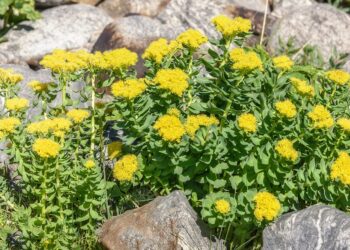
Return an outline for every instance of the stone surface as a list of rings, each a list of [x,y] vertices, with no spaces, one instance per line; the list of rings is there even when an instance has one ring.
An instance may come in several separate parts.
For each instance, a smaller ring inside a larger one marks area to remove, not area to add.
[[[61,5],[76,3],[80,3],[85,4],[95,5],[100,2],[98,1],[100,0],[35,0],[36,7],[41,8],[46,8],[53,7]]]
[[[283,249],[298,250],[319,250],[323,249],[342,250],[350,249],[350,216],[347,214],[341,211],[325,205],[315,205],[306,209],[296,212],[285,214],[273,224],[264,229],[263,234],[263,250],[279,250]]]
[[[253,10],[260,12],[265,12],[265,10],[266,0],[231,0],[230,2],[237,5],[248,9]],[[268,12],[270,12],[270,9],[268,5]]]
[[[158,15],[159,13],[171,0],[105,0],[98,6],[105,10],[110,16],[114,17],[121,17],[130,14],[134,14],[148,16],[152,17]]]
[[[112,218],[103,224],[100,234],[100,239],[104,247],[109,250],[129,250],[138,249],[143,250],[150,249],[154,250],[177,249],[187,250],[224,249],[222,245],[216,242],[211,242],[208,237],[208,231],[200,220],[195,212],[191,207],[183,193],[179,191],[176,191],[165,197],[159,197],[145,206],[129,211],[119,216]]]
[[[272,4],[273,10],[272,14],[279,17],[282,17],[287,14],[293,10],[297,10],[311,5],[315,3],[315,1],[313,0],[272,0]]]
[[[288,12],[290,13],[277,21],[272,29],[271,35],[267,46],[273,51],[277,50],[279,46],[279,38],[286,43],[289,37],[294,37],[295,44],[298,48],[304,46],[307,44],[318,46],[324,58],[327,60],[331,55],[333,48],[337,48],[337,51],[341,53],[350,52],[350,16],[343,12],[327,4],[313,4],[313,5],[294,11]]]
[[[107,24],[112,20],[103,10],[89,5],[81,4],[76,4],[72,5],[65,5],[49,9],[42,12],[42,18],[36,21],[27,21],[23,22],[14,29],[9,32],[6,36],[8,41],[0,44],[0,63],[21,63],[25,62],[31,65],[36,65],[41,58],[46,54],[57,48],[71,50],[82,48],[90,49],[97,39],[99,35]]]

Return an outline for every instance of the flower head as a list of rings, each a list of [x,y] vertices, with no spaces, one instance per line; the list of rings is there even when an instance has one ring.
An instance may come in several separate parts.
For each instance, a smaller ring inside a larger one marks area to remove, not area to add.
[[[108,156],[110,160],[111,160],[117,157],[121,154],[122,150],[122,142],[118,141],[114,141],[116,142],[113,142],[109,144],[108,143],[107,149],[108,147]]]
[[[37,153],[40,157],[45,158],[52,158],[57,156],[61,148],[59,144],[56,142],[50,139],[42,139],[40,138],[36,140],[35,141],[33,145],[33,151]]]
[[[32,80],[34,81],[31,81],[27,84],[33,91],[38,93],[46,91],[48,89],[49,83],[44,83],[36,80]]]
[[[247,113],[240,115],[238,118],[238,124],[239,128],[248,133],[252,133],[256,132],[257,128],[257,121],[256,117],[252,114],[248,113]]]
[[[0,119],[0,131],[5,134],[12,133],[14,132],[16,127],[20,125],[21,123],[19,119],[15,117],[6,117],[8,118],[4,118]]]
[[[23,98],[13,98],[11,99],[7,99],[5,103],[5,106],[8,110],[13,111],[19,111],[28,108],[29,104],[29,101],[27,99]]]
[[[336,84],[343,85],[349,82],[350,80],[350,74],[342,70],[331,70],[327,72],[326,73],[327,78],[336,83]]]
[[[349,132],[350,132],[350,119],[345,118],[342,118],[338,119],[337,123],[344,131]]]
[[[95,161],[93,159],[89,159],[84,163],[84,167],[88,169],[94,168],[96,165]]]
[[[350,185],[350,157],[348,153],[344,152],[340,152],[338,157],[335,161],[331,167],[331,172],[330,176],[332,180],[336,180],[337,179],[345,185]]]
[[[231,209],[231,205],[230,204],[227,200],[221,199],[215,201],[215,208],[217,212],[221,214],[225,214],[229,213]]]
[[[273,60],[273,64],[274,64],[276,68],[283,70],[287,70],[291,69],[291,68],[294,64],[294,63],[288,56],[282,55],[283,56],[274,57]]]
[[[284,101],[280,101],[275,104],[276,109],[280,115],[287,118],[291,118],[295,117],[297,113],[296,107],[290,100],[286,100]]]
[[[122,69],[126,69],[137,64],[137,54],[125,48],[119,48],[121,49],[116,49],[111,51],[107,51],[103,53],[104,59],[109,68],[113,69],[114,70]]]
[[[196,49],[200,47],[200,46],[208,41],[208,38],[201,33],[200,31],[193,29],[188,29],[188,30],[180,34],[176,39],[176,41],[184,46],[188,47],[192,49]]]
[[[300,95],[308,97],[312,97],[315,95],[315,91],[313,86],[308,84],[305,80],[297,79],[299,78],[291,77],[290,80],[292,84],[297,91]]]
[[[179,110],[176,108],[170,108],[167,110],[167,114],[172,115],[178,117],[180,117],[181,113],[180,110]]]
[[[313,121],[313,126],[318,129],[327,128],[333,127],[334,121],[331,114],[327,109],[327,108],[321,105],[316,105],[312,111],[308,113],[308,117]]]
[[[147,86],[145,83],[144,79],[140,78],[141,79],[128,79],[123,81],[119,81],[113,84],[112,87],[112,93],[115,97],[119,97],[131,100],[135,98],[140,95],[146,90]]]
[[[120,181],[131,181],[134,174],[137,171],[138,167],[138,163],[136,155],[129,154],[124,156],[118,161],[117,161],[113,169],[113,174],[114,178]]]
[[[157,72],[157,73],[154,79],[154,82],[159,85],[160,88],[163,89],[167,90],[176,95],[181,96],[188,87],[189,86],[188,81],[188,76],[185,72],[180,69],[162,69]]]
[[[228,17],[223,15],[215,16],[212,20],[212,22],[215,26],[217,30],[221,33],[223,37],[233,37],[239,35],[243,33],[248,33],[250,30],[252,26],[250,20],[239,17],[232,19]]]
[[[160,64],[165,56],[166,56],[173,51],[172,50],[169,45],[167,40],[163,38],[161,38],[157,40],[150,43],[150,44],[142,56],[143,59],[153,60],[154,61],[158,64]]]
[[[77,109],[71,109],[73,110],[69,110],[66,115],[76,123],[81,123],[86,119],[88,118],[90,114],[87,110]]]
[[[6,69],[0,68],[0,87],[13,86],[17,84],[18,83],[23,80],[23,76],[14,72],[13,69]]]
[[[214,116],[210,116],[210,117],[203,114],[199,115],[191,115],[187,117],[187,122],[186,120],[185,127],[186,131],[191,138],[194,138],[197,130],[202,126],[208,127],[212,125],[218,125],[219,123],[218,119]]]
[[[238,70],[245,74],[250,72],[256,69],[263,71],[263,66],[262,62],[260,58],[255,52],[251,51],[245,52],[243,49],[239,48],[234,48],[230,53],[230,57],[233,62],[232,68],[236,70]]]
[[[277,198],[272,194],[268,192],[260,192],[255,195],[254,200],[256,205],[255,207],[254,214],[257,220],[259,221],[263,221],[264,219],[268,221],[272,221],[273,220],[277,217],[280,212],[281,208],[281,205]]]
[[[59,137],[63,137],[64,133],[68,132],[72,125],[71,121],[65,118],[52,118],[54,119],[49,119],[37,122],[35,122],[31,123],[27,126],[26,131],[31,134],[41,134],[46,135],[50,133],[52,133]]]
[[[293,144],[293,142],[288,139],[283,139],[278,141],[275,147],[275,149],[279,155],[289,161],[291,161],[293,162],[297,160],[298,156],[298,152],[294,149]]]
[[[163,140],[173,142],[180,142],[180,141],[182,137],[185,133],[185,128],[178,116],[166,114],[159,118],[158,119],[155,123],[153,127],[157,130],[159,134],[163,139]]]

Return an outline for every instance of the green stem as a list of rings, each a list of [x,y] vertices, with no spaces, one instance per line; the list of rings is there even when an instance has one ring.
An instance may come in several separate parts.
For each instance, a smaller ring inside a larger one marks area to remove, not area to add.
[[[66,79],[67,78],[63,77],[62,82],[62,112],[65,113],[66,97],[66,92],[67,84]]]
[[[95,76],[93,73],[91,81],[92,88],[91,97],[91,106],[92,110],[91,123],[91,142],[90,153],[91,157],[92,157],[94,153],[95,143],[96,132],[95,129],[95,103],[96,95],[95,90],[96,92],[95,81]]]

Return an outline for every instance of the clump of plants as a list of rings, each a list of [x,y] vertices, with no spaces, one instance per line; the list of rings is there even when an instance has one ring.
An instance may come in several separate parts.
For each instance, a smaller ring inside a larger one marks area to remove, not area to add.
[[[7,143],[11,163],[19,165],[16,172],[20,179],[16,183],[24,194],[18,201],[30,216],[29,227],[18,221],[19,238],[25,247],[66,248],[79,243],[76,239],[85,235],[91,236],[100,222],[116,212],[116,200],[123,200],[135,191],[148,190],[155,194],[167,194],[176,188],[184,191],[194,208],[201,212],[202,217],[231,248],[250,243],[258,248],[261,229],[281,214],[321,202],[348,211],[350,204],[348,189],[350,182],[350,127],[349,94],[350,74],[340,70],[325,71],[308,65],[298,66],[287,56],[272,57],[261,47],[246,47],[243,42],[250,35],[251,21],[239,17],[234,19],[219,15],[211,21],[220,34],[220,39],[210,39],[197,30],[189,29],[170,42],[162,38],[151,43],[143,55],[147,71],[144,78],[137,78],[134,68],[138,55],[124,48],[102,53],[55,51],[40,62],[43,66],[52,70],[56,83],[33,82],[29,84],[37,96],[36,104],[42,106],[42,115],[38,121],[28,121],[25,116],[29,101],[16,96],[16,85],[23,78],[12,71],[0,69],[1,95],[6,99],[4,112],[0,121],[0,138]],[[72,82],[83,79],[87,86],[81,91],[79,100],[72,100],[67,91]],[[111,143],[104,133],[111,121],[119,139]],[[114,100],[103,103],[106,88],[110,88]],[[60,106],[53,106],[53,101],[60,91],[61,95]],[[87,101],[89,108],[80,110],[76,105]],[[107,166],[105,156],[113,163],[111,169]],[[207,48],[207,53],[202,54],[200,47]]]

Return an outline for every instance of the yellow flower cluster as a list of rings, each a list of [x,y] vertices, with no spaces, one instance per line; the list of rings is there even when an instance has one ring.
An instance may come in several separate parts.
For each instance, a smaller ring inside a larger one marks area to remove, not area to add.
[[[3,87],[16,85],[18,83],[23,80],[23,76],[14,72],[13,69],[6,69],[0,68],[0,86]]]
[[[252,114],[248,113],[247,113],[240,115],[238,118],[238,124],[239,128],[243,130],[248,133],[253,133],[257,131],[257,121],[256,117]]]
[[[299,94],[303,96],[312,97],[315,95],[315,91],[313,86],[308,84],[305,80],[297,79],[299,78],[291,77],[290,80],[292,84]]]
[[[349,82],[350,80],[350,74],[342,70],[331,70],[327,72],[326,71],[326,76],[332,81],[336,83],[336,84],[343,85]]]
[[[333,127],[334,121],[331,114],[330,113],[327,109],[327,108],[321,105],[316,105],[311,112],[308,113],[308,116],[313,122],[314,127],[318,129],[327,128]]]
[[[158,84],[161,89],[163,89],[167,90],[176,95],[181,96],[188,87],[189,86],[188,81],[188,76],[185,72],[180,69],[162,69],[157,72],[157,73],[154,79],[153,79],[156,84]]]
[[[86,119],[88,118],[90,114],[87,110],[77,109],[71,109],[73,110],[69,110],[66,115],[76,123],[81,123]]]
[[[223,199],[220,199],[215,201],[215,208],[218,213],[222,214],[226,214],[230,212],[231,208],[230,203],[227,201]]]
[[[10,134],[15,132],[15,128],[21,124],[20,120],[18,118],[12,117],[6,117],[8,118],[4,118],[0,119],[0,133],[2,138],[9,134]]]
[[[241,71],[243,73],[248,73],[256,69],[263,71],[263,65],[261,60],[259,56],[254,52],[250,51],[246,52],[241,48],[234,48],[230,53],[230,57],[233,62],[233,69]]]
[[[33,151],[37,153],[40,157],[45,158],[49,158],[56,157],[58,154],[61,148],[59,144],[56,142],[50,139],[46,139],[38,138],[40,139],[36,139],[33,145]]]
[[[124,156],[118,161],[117,161],[113,169],[113,174],[114,178],[120,181],[131,181],[134,174],[137,171],[138,167],[138,163],[136,155],[129,154]]]
[[[350,157],[348,153],[344,152],[340,152],[338,157],[331,167],[331,172],[330,176],[332,180],[334,180],[338,179],[345,185],[350,185]]]
[[[180,48],[180,43],[179,45],[177,41],[171,41],[168,45],[168,41],[163,38],[161,38],[157,40],[152,42],[145,51],[143,55],[142,56],[143,59],[152,60],[159,64],[161,63],[164,57],[176,51],[176,49]]]
[[[283,116],[287,118],[291,118],[295,117],[297,113],[296,107],[290,100],[286,100],[284,101],[280,101],[275,104],[275,107],[278,112],[281,116]]]
[[[293,162],[297,160],[298,156],[298,152],[294,149],[293,144],[293,142],[288,139],[283,139],[278,141],[275,147],[275,149],[281,157],[285,158],[285,159]]]
[[[104,60],[105,60],[109,68],[116,70],[121,69],[125,69],[130,67],[136,65],[137,61],[137,54],[125,48],[119,48],[121,49],[110,50],[112,51],[107,51],[103,53]]]
[[[141,79],[128,79],[124,81],[119,81],[113,84],[112,87],[112,93],[115,97],[119,97],[131,100],[135,98],[140,95],[146,90],[147,86],[145,83],[144,79],[140,78]]]
[[[172,115],[178,117],[180,117],[181,113],[180,110],[179,110],[176,108],[170,108],[167,110],[167,114]]]
[[[33,91],[38,93],[46,91],[48,89],[49,83],[44,83],[36,80],[32,80],[34,81],[31,81],[27,84]]]
[[[173,142],[179,142],[186,131],[184,126],[180,120],[178,116],[166,114],[159,118],[158,119],[155,123],[153,127],[157,130],[159,134],[163,139],[163,140]]]
[[[10,111],[19,111],[29,107],[29,101],[27,99],[23,98],[10,98],[12,99],[7,99],[5,103],[5,107]]]
[[[93,159],[89,159],[84,163],[84,167],[88,169],[91,169],[95,167],[96,165],[95,161]]]
[[[288,56],[282,55],[283,56],[274,57],[273,60],[273,64],[274,64],[276,68],[283,70],[287,70],[291,69],[291,68],[294,64],[294,63]]]
[[[349,132],[350,132],[350,119],[345,118],[342,118],[338,119],[337,123],[344,131]]]
[[[250,20],[239,17],[232,19],[228,17],[223,15],[220,15],[213,18],[212,21],[216,28],[222,35],[222,36],[226,38],[235,36],[244,33],[248,33],[251,29],[252,26]]]
[[[65,118],[52,118],[54,119],[49,119],[37,122],[34,122],[28,125],[26,129],[28,133],[33,134],[42,134],[46,135],[50,133],[52,133],[57,136],[60,137],[64,136],[65,133],[68,132],[72,125],[71,121]]]
[[[112,160],[120,155],[122,151],[122,143],[120,141],[117,141],[113,142],[109,144],[108,144],[107,148],[108,154],[109,159]]]
[[[212,125],[218,125],[219,123],[218,119],[214,116],[207,116],[202,114],[200,115],[192,115],[188,116],[187,120],[185,124],[185,129],[188,135],[192,138],[194,138],[197,130],[202,126],[204,126],[208,127]]]
[[[268,221],[272,221],[273,220],[277,217],[280,212],[281,208],[281,205],[277,198],[272,194],[268,192],[260,192],[255,195],[254,200],[256,204],[254,211],[255,216],[258,221],[263,221],[264,219]]]
[[[196,49],[200,47],[200,46],[208,41],[208,38],[201,33],[200,31],[193,29],[188,29],[188,30],[180,34],[176,39],[177,42],[182,45],[192,49]]]

